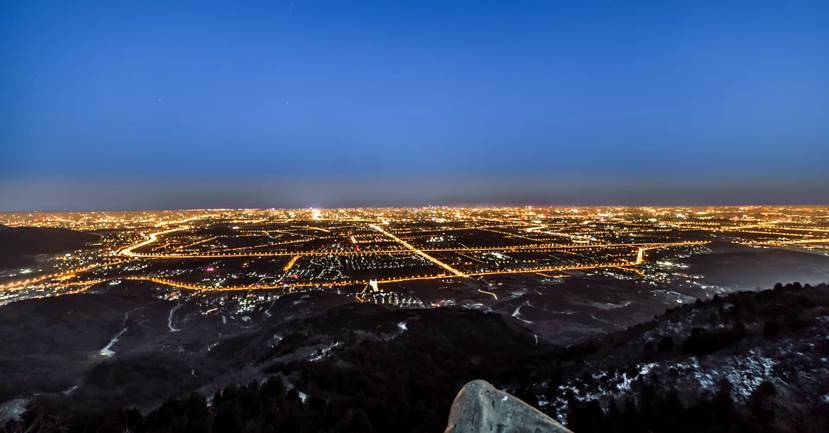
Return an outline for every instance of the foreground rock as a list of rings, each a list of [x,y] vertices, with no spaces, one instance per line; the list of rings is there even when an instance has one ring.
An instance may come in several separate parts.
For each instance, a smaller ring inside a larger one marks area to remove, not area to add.
[[[564,433],[572,433],[556,421],[517,398],[505,392],[498,390],[484,380],[476,380],[466,384],[457,395],[452,405],[448,423],[445,433],[537,433],[543,432]]]

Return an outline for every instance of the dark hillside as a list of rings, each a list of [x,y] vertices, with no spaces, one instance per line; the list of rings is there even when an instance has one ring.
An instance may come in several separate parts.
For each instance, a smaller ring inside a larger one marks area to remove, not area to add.
[[[532,333],[499,315],[454,309],[398,310],[375,305],[347,304],[286,321],[266,321],[260,326],[218,342],[203,358],[188,358],[187,364],[177,364],[173,352],[118,358],[92,371],[76,394],[36,399],[29,407],[29,421],[56,415],[68,431],[201,432],[442,432],[454,394],[468,380],[481,378],[496,384],[562,421],[576,432],[821,432],[829,420],[829,345],[826,338],[829,327],[829,286],[788,285],[757,293],[740,293],[680,307],[640,325],[566,349],[538,343]],[[172,388],[174,394],[156,410],[140,412],[123,405],[90,405],[85,402],[107,389],[155,391]],[[215,374],[198,378],[185,371],[198,359],[203,365],[210,364]]]
[[[82,247],[87,243],[98,239],[98,235],[59,228],[23,227],[11,227],[0,225],[0,269],[24,266],[33,263],[35,255],[44,254],[54,254],[77,249]]]

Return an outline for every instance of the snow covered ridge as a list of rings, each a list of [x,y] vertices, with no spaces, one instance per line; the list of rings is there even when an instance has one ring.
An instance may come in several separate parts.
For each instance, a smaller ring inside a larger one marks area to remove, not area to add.
[[[672,361],[638,364],[624,371],[599,371],[586,378],[574,378],[557,387],[557,397],[549,400],[545,395],[537,395],[537,405],[566,425],[570,405],[574,402],[598,402],[603,410],[607,411],[611,405],[626,399],[638,400],[645,385],[654,387],[658,390],[680,390],[686,404],[693,404],[696,399],[702,396],[711,396],[720,391],[725,383],[735,404],[746,407],[751,403],[752,398],[764,382],[771,383],[780,394],[799,396],[804,401],[819,401],[822,397],[820,389],[829,384],[829,365],[827,357],[814,354],[809,355],[797,350],[786,353],[789,349],[783,349],[776,359],[751,349],[744,354],[721,357],[691,357],[685,361],[678,362]],[[784,369],[779,364],[786,364]],[[797,363],[797,368],[791,365]]]
[[[641,384],[658,364],[654,363],[636,365],[633,372],[623,371],[602,371],[592,375],[593,384],[587,384],[581,379],[575,379],[557,387],[558,396],[552,403],[552,408],[556,419],[566,424],[567,412],[571,398],[582,402],[591,401],[599,401],[607,403],[618,397],[626,395],[633,390],[633,386]],[[539,401],[539,406],[544,407],[551,404],[542,397]]]
[[[827,314],[829,310],[829,289],[825,286],[813,288],[793,286],[760,293],[738,294],[677,309],[648,323],[637,326],[591,345],[596,348],[571,369],[560,384],[552,380],[535,386],[536,404],[565,425],[575,411],[584,415],[589,407],[598,407],[607,417],[632,405],[640,406],[644,395],[674,395],[682,406],[688,408],[726,395],[738,412],[751,413],[764,404],[770,404],[778,419],[808,419],[814,421],[816,405],[829,403],[829,342]]]
[[[727,380],[732,390],[732,398],[745,404],[762,382],[774,379],[774,360],[751,351],[746,355],[728,357],[714,365],[706,362],[701,363],[697,357],[691,357],[689,361],[683,362],[648,363],[638,364],[631,371],[603,371],[592,374],[590,384],[581,379],[575,379],[557,387],[560,395],[552,404],[557,419],[565,422],[568,403],[571,399],[582,402],[599,401],[605,404],[604,409],[611,402],[618,398],[634,394],[636,390],[644,384],[658,382],[653,378],[658,377],[663,381],[669,381],[664,386],[697,391],[701,393],[715,393],[722,380]]]
[[[0,404],[0,425],[8,421],[20,421],[26,410],[26,408],[29,402],[29,399],[25,399],[17,398]]]
[[[326,358],[330,353],[334,349],[342,344],[339,340],[315,351],[313,355],[307,359],[311,362],[316,362]]]
[[[706,367],[700,364],[699,360],[695,357],[687,362],[668,365],[670,371],[694,381],[699,389],[705,392],[715,392],[719,383],[726,379],[731,386],[733,399],[743,402],[747,401],[763,381],[774,379],[774,371],[775,361],[771,358],[757,354],[752,350],[747,355],[727,357],[719,366]]]

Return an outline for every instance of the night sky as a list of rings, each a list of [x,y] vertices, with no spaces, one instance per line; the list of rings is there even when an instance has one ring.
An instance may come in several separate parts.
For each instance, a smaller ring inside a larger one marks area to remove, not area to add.
[[[829,2],[716,2],[386,1],[151,2],[6,0],[0,3],[0,210],[113,209],[223,207],[389,206],[393,205],[829,203]]]

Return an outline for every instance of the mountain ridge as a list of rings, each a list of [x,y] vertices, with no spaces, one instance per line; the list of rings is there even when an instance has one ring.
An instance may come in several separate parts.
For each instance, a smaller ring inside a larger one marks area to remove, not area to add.
[[[829,314],[829,285],[807,286],[792,284],[761,292],[739,293],[678,307],[645,323],[568,347],[558,347],[538,340],[522,324],[498,314],[452,308],[409,310],[362,304],[348,304],[328,295],[326,307],[319,295],[296,295],[270,304],[269,317],[253,325],[236,324],[239,332],[212,344],[202,333],[229,332],[218,316],[203,317],[190,307],[176,310],[175,326],[182,330],[143,340],[131,330],[122,335],[126,347],[116,346],[118,354],[87,373],[75,392],[42,396],[29,404],[28,422],[56,413],[69,431],[128,427],[133,431],[240,431],[264,431],[281,426],[296,431],[391,431],[436,432],[444,430],[452,402],[458,390],[470,380],[485,379],[563,423],[576,433],[618,431],[699,431],[701,424],[709,431],[764,431],[766,425],[777,431],[817,432],[829,416],[829,405],[822,396],[829,394],[829,374],[821,360],[829,354],[825,338]],[[137,412],[128,401],[108,406],[87,404],[114,389],[134,390],[125,397],[149,397]],[[122,372],[141,371],[172,379],[178,388],[163,394],[149,381]],[[167,302],[141,320],[164,321],[177,304]],[[149,350],[161,343],[167,354],[160,358]],[[799,419],[802,425],[786,427],[787,419]]]

